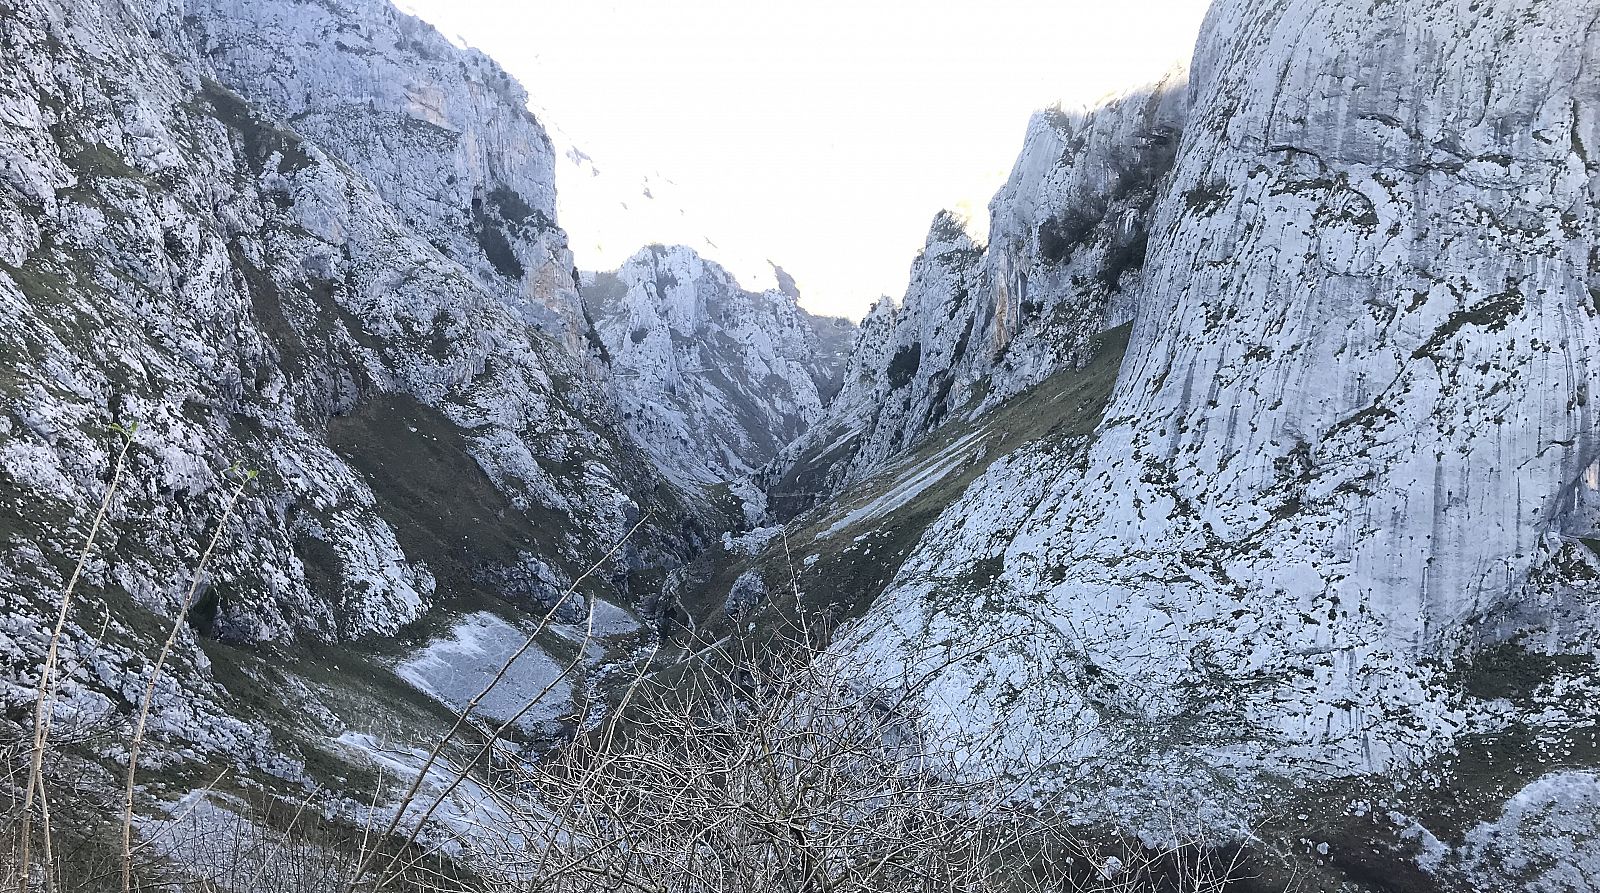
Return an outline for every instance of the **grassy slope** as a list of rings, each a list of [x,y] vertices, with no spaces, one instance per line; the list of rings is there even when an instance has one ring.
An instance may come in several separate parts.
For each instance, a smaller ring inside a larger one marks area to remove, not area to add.
[[[860,616],[887,587],[928,526],[997,459],[1031,443],[1046,439],[1086,446],[1100,420],[1127,344],[1127,325],[1104,333],[1096,357],[1084,368],[1063,371],[973,420],[948,424],[888,467],[786,525],[789,557],[782,539],[774,540],[755,558],[722,554],[716,567],[700,569],[705,581],[682,605],[696,620],[701,645],[731,633],[733,625],[721,607],[734,580],[750,569],[758,570],[774,595],[749,621],[756,626],[743,634],[759,641],[789,628],[795,615],[792,593],[798,588],[806,616],[821,615],[830,627]],[[853,512],[885,505],[885,497],[918,472],[950,461],[956,465],[941,478],[899,506],[836,530],[832,529]]]

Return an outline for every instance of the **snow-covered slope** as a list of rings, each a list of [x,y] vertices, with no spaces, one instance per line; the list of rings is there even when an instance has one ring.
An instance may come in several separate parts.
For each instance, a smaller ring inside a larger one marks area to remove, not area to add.
[[[822,415],[826,401],[833,396],[855,327],[846,320],[815,317],[799,308],[792,281],[778,268],[773,271],[784,289],[746,292],[725,269],[685,247],[652,246],[639,251],[617,271],[590,276],[584,294],[611,369],[615,399],[630,431],[663,471],[686,487],[728,485],[760,516],[760,496],[747,479]]]
[[[1060,371],[1087,363],[1095,335],[1131,318],[1149,235],[1151,206],[1172,165],[1184,119],[1184,73],[1178,69],[1157,83],[1090,110],[1041,112],[1030,122],[1023,149],[1008,181],[990,205],[986,245],[967,222],[946,211],[934,220],[925,248],[913,264],[907,294],[898,306],[881,301],[866,318],[839,396],[824,419],[791,446],[766,476],[775,511],[786,516],[865,476],[955,416],[970,418]]]

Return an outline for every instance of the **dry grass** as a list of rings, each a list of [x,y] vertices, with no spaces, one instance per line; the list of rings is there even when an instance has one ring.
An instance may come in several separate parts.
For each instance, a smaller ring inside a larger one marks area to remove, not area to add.
[[[804,654],[772,665],[746,653],[729,673],[702,664],[672,688],[637,677],[627,700],[588,735],[533,762],[511,748],[499,748],[488,775],[508,818],[481,846],[501,870],[486,890],[676,890],[718,893],[741,891],[868,893],[935,891],[1219,891],[1236,866],[1216,863],[1195,847],[1153,854],[1136,847],[1117,848],[1114,856],[1075,837],[1066,821],[1015,805],[1031,778],[988,773],[960,763],[955,746],[926,738],[911,703],[918,679],[864,687],[849,661],[831,654]]]
[[[959,743],[933,737],[915,705],[932,675],[874,680],[865,667],[826,649],[823,618],[806,616],[792,565],[793,611],[783,648],[761,651],[735,640],[693,643],[681,659],[660,662],[651,650],[611,701],[586,700],[573,739],[537,755],[506,741],[506,731],[582,665],[594,629],[593,599],[586,633],[569,665],[515,717],[490,727],[474,714],[568,597],[621,548],[626,538],[570,586],[523,645],[457,717],[390,797],[381,779],[354,823],[346,799],[313,788],[293,798],[218,790],[226,771],[159,816],[135,825],[138,758],[158,681],[222,533],[253,475],[239,476],[190,582],[187,596],[146,677],[134,718],[53,719],[58,651],[73,591],[116,490],[134,433],[128,429],[108,487],[62,602],[42,667],[31,735],[0,744],[0,885],[20,891],[213,891],[264,893],[619,891],[658,893],[1072,893],[1076,891],[1206,893],[1223,890],[1239,867],[1178,828],[1173,836],[1193,843],[1158,853],[1119,841],[1086,843],[1063,817],[1017,806],[1033,776],[991,772],[963,761]],[[466,821],[447,807],[464,796],[493,820]],[[127,752],[121,784],[95,755]]]
[[[17,865],[22,867],[16,881],[19,890],[26,893],[30,880],[26,869],[31,863],[33,804],[38,799],[42,830],[46,889],[54,886],[49,867],[54,864],[48,797],[43,784],[44,757],[48,751],[56,681],[55,675],[61,642],[72,598],[99,531],[120,484],[137,428],[135,424],[115,429],[122,435],[121,445],[114,463],[111,480],[94,516],[83,547],[64,591],[40,672],[34,712],[33,734],[20,819]]]

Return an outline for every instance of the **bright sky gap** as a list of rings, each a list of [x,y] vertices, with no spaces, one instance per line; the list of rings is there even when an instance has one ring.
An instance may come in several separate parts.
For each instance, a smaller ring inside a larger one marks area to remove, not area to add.
[[[536,110],[562,146],[574,145],[593,158],[593,166],[559,165],[562,221],[582,269],[611,269],[648,241],[682,242],[731,269],[748,288],[770,286],[769,259],[796,277],[809,310],[858,318],[879,295],[901,296],[911,263],[937,210],[950,207],[984,218],[988,201],[1010,171],[1032,111],[1049,105],[1080,106],[1155,78],[1176,61],[1186,61],[1206,5],[1198,0],[1128,0],[1121,2],[998,0],[980,5],[946,0],[820,0],[797,5],[731,0],[568,2],[497,0],[403,0],[402,6],[498,60],[527,87]]]

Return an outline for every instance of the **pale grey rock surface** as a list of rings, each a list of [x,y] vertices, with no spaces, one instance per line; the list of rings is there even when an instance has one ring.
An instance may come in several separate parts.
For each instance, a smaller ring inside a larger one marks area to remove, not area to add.
[[[759,292],[745,291],[728,271],[686,247],[650,246],[639,251],[616,272],[591,274],[584,293],[611,371],[612,394],[630,432],[667,475],[687,488],[728,486],[758,519],[764,506],[749,477],[822,416],[826,403],[835,393],[855,326],[841,319],[815,317],[799,307],[793,281],[779,269],[774,270],[783,288]]]
[[[882,597],[838,643],[887,679],[932,672],[923,702],[932,735],[953,734],[981,767],[1052,763],[1023,793],[1080,818],[1170,838],[1174,811],[1204,829],[1242,830],[1287,801],[1383,823],[1411,867],[1451,889],[1595,890],[1594,669],[1600,632],[1600,436],[1591,407],[1600,367],[1600,0],[1220,0],[1188,70],[1092,111],[1038,115],[982,237],[949,214],[936,220],[904,301],[874,307],[846,361],[847,327],[807,317],[777,269],[778,291],[746,292],[717,266],[684,249],[644,250],[582,302],[554,210],[550,143],[500,69],[375,0],[115,3],[9,0],[0,23],[0,511],[0,699],[9,711],[30,703],[47,619],[106,485],[121,423],[140,422],[128,472],[70,619],[60,721],[125,716],[239,466],[261,471],[227,532],[155,708],[154,768],[209,752],[300,779],[306,766],[227,701],[201,639],[282,645],[388,636],[466,589],[542,604],[652,509],[659,514],[600,576],[616,604],[669,606],[705,524],[695,492],[721,483],[758,505],[746,477],[764,463],[775,515],[788,516],[884,469],[941,426],[982,420],[1002,402],[1092,358],[1106,329],[1133,322],[1111,405],[1091,444],[1025,446],[996,458],[917,540]],[[911,499],[979,457],[960,434],[823,531],[868,544]],[[275,693],[355,751],[377,746],[299,688]],[[1479,784],[1493,778],[1456,825],[1397,806]],[[435,661],[420,687],[454,704],[483,668]],[[1304,837],[1310,864],[1361,865],[1372,843]],[[726,541],[725,552],[751,557],[788,543],[767,527]],[[762,578],[740,574],[721,612],[760,610]],[[408,653],[475,648],[459,624]]]
[[[836,648],[877,654],[881,679],[938,670],[923,703],[981,767],[1061,760],[1032,793],[1085,814],[1160,830],[1166,803],[1207,826],[1244,828],[1293,789],[1337,778],[1414,773],[1414,790],[1482,783],[1450,774],[1456,752],[1489,746],[1532,782],[1549,760],[1591,761],[1593,720],[1580,700],[1503,699],[1468,684],[1508,648],[1543,687],[1555,653],[1592,675],[1600,633],[1600,565],[1592,548],[1600,436],[1591,407],[1600,367],[1595,255],[1600,248],[1600,3],[1531,1],[1235,2],[1214,5],[1195,53],[1175,156],[1144,217],[1148,243],[1142,270],[1119,297],[1080,293],[1079,334],[1133,316],[1132,337],[1112,400],[1086,458],[1068,460],[1042,445],[1000,458],[925,533],[886,594]],[[917,433],[929,404],[897,396],[893,380],[945,372],[952,331],[933,310],[973,280],[972,266],[934,267],[944,255],[977,245],[941,220],[903,308],[878,311],[863,324],[861,367],[848,373],[834,431],[812,434],[794,471],[836,449],[823,491],[858,477]],[[1026,269],[1030,297],[1045,265],[1026,251],[987,270]],[[1038,368],[1074,361],[1071,335],[1052,337]],[[997,213],[985,257],[1004,258],[1008,218]],[[1595,848],[1593,830],[1572,826],[1564,839]],[[1462,852],[1489,844],[1455,835],[1442,844]],[[1535,735],[1543,757],[1523,757],[1519,735]],[[1030,177],[1027,157],[996,207]],[[1497,876],[1466,865],[1467,888]],[[975,642],[995,643],[950,664]],[[1010,374],[1036,381],[1025,363]]]
[[[1098,333],[1131,319],[1146,252],[1152,205],[1172,165],[1184,123],[1185,73],[1179,68],[1158,82],[1092,109],[1042,111],[1030,121],[1020,156],[1006,184],[990,204],[988,226],[976,226],[947,211],[934,220],[925,247],[913,263],[907,292],[902,302],[879,301],[866,318],[839,395],[823,419],[789,447],[765,476],[777,511],[786,515],[870,474],[951,419],[969,419],[1060,371],[1082,365],[1094,354]]]
[[[603,586],[624,604],[659,592],[631,590],[636,573],[686,560],[701,521],[632,443],[582,343],[576,284],[552,215],[549,146],[499,69],[380,2],[195,4],[8,2],[0,31],[0,361],[0,702],[30,704],[46,628],[110,474],[119,424],[139,423],[127,470],[69,615],[63,727],[90,714],[115,718],[140,697],[148,655],[176,618],[192,569],[241,468],[259,471],[223,535],[155,706],[155,735],[293,774],[251,717],[228,715],[200,641],[205,636],[240,643],[339,642],[394,633],[442,599],[496,597],[540,607],[654,508],[656,515],[608,565]],[[523,273],[503,275],[473,213],[478,197]]]
[[[483,291],[495,295],[546,331],[576,349],[586,329],[565,234],[556,224],[555,155],[550,137],[528,109],[527,92],[496,63],[476,50],[458,48],[429,25],[388,5],[357,0],[311,3],[244,0],[187,0],[187,28],[197,52],[229,87],[354,170],[439,252],[463,265]]]
[[[1459,870],[1472,878],[1502,889],[1519,889],[1540,893],[1565,893],[1592,890],[1600,886],[1600,824],[1600,776],[1593,772],[1557,771],[1540,778],[1517,793],[1494,820],[1484,822],[1468,832]]]

